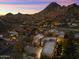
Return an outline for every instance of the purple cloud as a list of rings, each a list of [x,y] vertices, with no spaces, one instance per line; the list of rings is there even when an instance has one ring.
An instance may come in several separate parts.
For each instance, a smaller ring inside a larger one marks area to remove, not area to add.
[[[79,0],[0,0],[0,2],[48,2],[48,3],[52,2],[56,2],[62,5],[67,5],[71,4],[75,2],[77,3],[78,2],[79,4]]]
[[[0,14],[5,14],[10,12],[15,14],[16,13],[20,12],[24,14],[33,14],[38,12],[44,9],[47,5],[48,4],[39,4],[41,5],[37,4],[37,5],[35,4],[31,5],[33,4],[21,5],[10,4],[12,5],[8,4],[6,5],[4,4],[0,4]],[[6,6],[6,7],[5,8],[5,6]]]

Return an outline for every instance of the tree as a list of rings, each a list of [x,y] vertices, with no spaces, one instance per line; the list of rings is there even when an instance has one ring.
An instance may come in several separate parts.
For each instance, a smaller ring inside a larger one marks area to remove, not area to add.
[[[67,42],[64,48],[65,49],[64,52],[63,59],[76,59],[75,52],[76,54],[76,47],[74,43],[73,32],[70,32],[67,34],[66,35]]]

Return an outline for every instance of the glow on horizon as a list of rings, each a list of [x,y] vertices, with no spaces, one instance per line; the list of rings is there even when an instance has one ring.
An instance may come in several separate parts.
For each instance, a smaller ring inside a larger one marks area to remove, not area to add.
[[[25,14],[32,14],[37,13],[41,10],[37,11],[39,10],[22,10],[24,11],[20,10],[22,11],[17,11],[13,12],[15,11],[10,12],[2,11],[1,10],[0,15],[5,15],[9,13],[16,14],[20,12],[20,13]],[[27,12],[26,13],[26,11],[27,11]]]
[[[41,5],[37,4],[35,4],[31,5],[33,4],[29,4],[23,5],[24,4],[20,5],[10,4],[0,4],[0,15],[4,15],[11,12],[11,13],[16,14],[19,12],[23,14],[32,14],[37,13],[44,9],[48,4],[39,4]],[[5,8],[5,6],[6,6],[6,7]]]

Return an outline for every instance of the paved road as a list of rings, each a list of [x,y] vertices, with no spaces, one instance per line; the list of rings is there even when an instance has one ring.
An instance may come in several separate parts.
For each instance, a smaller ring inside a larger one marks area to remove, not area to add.
[[[67,28],[56,28],[59,30],[70,31],[79,31],[79,29],[75,29]]]

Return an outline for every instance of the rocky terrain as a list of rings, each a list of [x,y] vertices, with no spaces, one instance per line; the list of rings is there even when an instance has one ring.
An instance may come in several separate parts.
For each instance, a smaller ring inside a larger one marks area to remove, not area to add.
[[[48,23],[50,25],[51,24],[58,27],[63,27],[63,26],[67,28],[78,28],[79,26],[79,5],[75,4],[76,3],[66,6],[61,6],[58,4],[54,2],[53,2],[49,4],[45,9],[38,13],[32,15],[24,14],[19,13],[14,15],[14,14],[9,13],[3,16],[0,16],[0,28],[1,30],[2,28],[1,32],[4,31],[3,32],[7,30],[7,29],[10,30],[14,28],[18,28],[19,27],[23,29],[24,27],[25,31],[27,29],[37,28],[41,26],[43,27],[46,23],[48,27]],[[5,29],[3,31],[3,29],[4,27]]]

